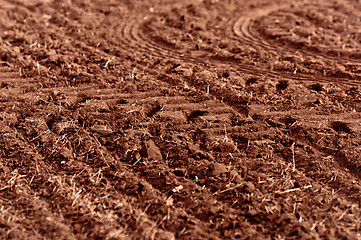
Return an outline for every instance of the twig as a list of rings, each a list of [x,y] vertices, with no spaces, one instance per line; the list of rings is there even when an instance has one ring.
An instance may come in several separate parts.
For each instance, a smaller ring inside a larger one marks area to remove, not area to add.
[[[111,64],[111,61],[115,58],[113,57],[110,59],[108,59],[104,67],[107,68],[109,64],[110,62]]]
[[[299,188],[290,189],[283,191],[276,191],[275,193],[279,194],[283,194],[291,192],[298,191],[303,189],[307,189],[312,187],[312,185],[307,185],[307,186]]]
[[[244,183],[243,183],[236,185],[236,186],[225,189],[218,192],[215,192],[213,195],[221,194],[222,193],[233,190],[244,185]]]
[[[294,147],[295,143],[293,143],[291,147],[292,152],[293,164],[293,173],[296,169],[295,162],[295,152]]]

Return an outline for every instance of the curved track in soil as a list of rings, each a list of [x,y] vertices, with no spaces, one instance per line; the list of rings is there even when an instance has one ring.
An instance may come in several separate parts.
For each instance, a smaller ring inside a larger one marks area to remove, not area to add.
[[[352,73],[352,67],[359,69],[360,63],[359,54],[359,43],[354,41],[354,36],[358,36],[357,32],[350,33],[358,23],[358,12],[342,12],[343,3],[310,4],[305,3],[301,4],[297,3],[293,4],[289,3],[258,9],[239,18],[235,23],[233,29],[236,35],[239,37],[240,43],[252,46],[256,48],[265,50],[274,54],[288,55],[289,56],[293,54],[300,55],[303,63],[304,58],[311,57],[324,62],[333,62],[349,68]],[[333,29],[332,21],[329,25],[321,21],[325,21],[330,18],[335,22],[333,13],[337,12],[345,22],[351,21],[356,25],[346,26],[347,30]],[[318,45],[316,41],[321,39],[314,40],[317,31],[324,31],[330,35],[331,40],[338,39],[342,40],[336,44],[343,44],[338,46],[332,41],[330,45]],[[359,84],[359,77],[358,72],[352,78],[358,79],[353,81],[349,79],[352,74],[348,75],[345,79],[341,74],[337,80],[339,82]],[[302,26],[302,23],[309,21],[306,26]],[[330,78],[321,80],[328,81],[334,81]],[[349,3],[348,8],[354,7],[354,5]],[[326,12],[331,8],[334,12]],[[316,16],[319,11],[321,16]]]
[[[341,20],[353,5],[354,12],[349,16],[359,16],[358,4],[351,1],[327,3],[318,8],[311,4],[299,5],[289,0],[275,7],[272,2],[218,1],[130,1],[112,0],[108,2],[76,0],[68,1],[0,1],[0,125],[0,203],[0,235],[16,239],[242,239],[359,238],[361,182],[359,155],[360,123],[360,98],[357,56],[350,55],[337,57],[320,47],[317,54],[311,47],[294,47],[304,38],[292,39],[272,36],[278,32],[272,28],[279,17],[291,15],[291,19],[308,19],[307,11],[333,8],[343,3]],[[278,33],[288,32],[287,26],[281,25]],[[321,46],[321,38],[316,38],[315,47]]]

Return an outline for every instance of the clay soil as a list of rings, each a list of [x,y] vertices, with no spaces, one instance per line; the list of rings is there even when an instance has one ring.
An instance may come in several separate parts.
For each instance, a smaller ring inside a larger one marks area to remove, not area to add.
[[[0,0],[0,239],[298,239],[361,239],[361,10],[361,4],[355,0],[277,0],[184,0],[108,0]]]

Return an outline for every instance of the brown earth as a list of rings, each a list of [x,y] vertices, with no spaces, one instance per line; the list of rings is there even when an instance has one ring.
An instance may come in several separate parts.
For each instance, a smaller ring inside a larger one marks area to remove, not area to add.
[[[273,0],[192,0],[181,1],[169,0],[91,0],[0,0],[0,239],[361,239],[361,145],[361,4],[355,0],[313,1]]]

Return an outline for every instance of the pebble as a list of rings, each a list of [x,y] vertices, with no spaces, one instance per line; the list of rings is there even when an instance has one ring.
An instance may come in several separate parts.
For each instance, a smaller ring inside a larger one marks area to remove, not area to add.
[[[211,163],[209,166],[209,167],[207,172],[209,176],[219,176],[223,174],[223,173],[227,173],[228,172],[226,166],[224,164],[218,163]]]
[[[148,140],[145,145],[147,153],[147,156],[149,160],[151,159],[157,161],[162,161],[162,155],[160,150],[156,145],[153,140]]]

